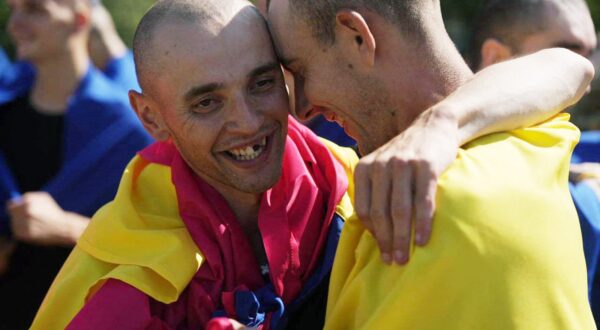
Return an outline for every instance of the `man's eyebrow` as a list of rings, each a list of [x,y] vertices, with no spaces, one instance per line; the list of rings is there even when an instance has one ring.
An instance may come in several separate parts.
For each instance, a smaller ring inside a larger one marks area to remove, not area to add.
[[[252,70],[248,75],[248,77],[253,77],[275,70],[279,70],[281,65],[277,62],[272,62],[260,66]]]
[[[217,83],[210,83],[204,85],[192,87],[185,93],[184,98],[186,102],[191,102],[196,96],[200,95],[218,90],[223,88],[224,86],[223,84]]]
[[[577,43],[559,42],[561,43],[554,44],[553,47],[564,48],[574,51],[580,51],[584,49],[584,46],[581,44]]]

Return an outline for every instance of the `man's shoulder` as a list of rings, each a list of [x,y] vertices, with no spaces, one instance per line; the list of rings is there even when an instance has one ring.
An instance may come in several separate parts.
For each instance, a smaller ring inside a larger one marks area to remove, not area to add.
[[[517,190],[522,190],[526,187],[537,191],[545,187],[556,185],[566,186],[569,163],[572,151],[579,138],[579,130],[568,121],[568,115],[560,115],[548,121],[534,126],[488,135],[471,142],[461,148],[455,161],[440,179],[440,194],[457,194],[474,195],[473,198],[484,199]]]
[[[436,217],[437,229],[445,233],[451,227],[457,229],[473,243],[484,242],[486,246],[495,246],[505,250],[514,249],[522,253],[547,251],[554,241],[560,240],[564,251],[574,251],[581,242],[577,218],[568,190],[568,175],[570,155],[579,135],[578,131],[563,115],[547,122],[535,126],[487,136],[472,142],[460,151],[456,161],[440,178],[438,191]],[[463,230],[466,228],[478,228],[471,230]],[[534,260],[547,260],[542,257]]]
[[[197,247],[179,214],[176,191],[171,181],[171,171],[169,166],[149,162],[140,156],[136,156],[127,167],[124,173],[115,199],[97,212],[79,241],[78,247],[97,260],[114,265],[126,275],[113,276],[115,272],[107,277],[117,278],[138,288],[159,301],[168,303],[176,300],[203,262],[203,256]],[[128,274],[135,274],[141,272],[147,275],[122,278]]]

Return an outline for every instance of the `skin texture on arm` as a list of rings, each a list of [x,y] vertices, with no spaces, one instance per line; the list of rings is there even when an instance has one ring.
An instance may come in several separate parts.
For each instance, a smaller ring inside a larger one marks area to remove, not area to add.
[[[384,262],[404,264],[408,261],[412,225],[414,216],[415,243],[423,247],[429,240],[434,212],[437,181],[441,174],[454,160],[459,146],[486,134],[529,126],[549,118],[575,103],[582,97],[594,75],[594,68],[588,60],[568,50],[555,48],[545,50],[513,60],[491,66],[481,71],[448,97],[420,115],[408,129],[372,153],[362,158],[356,169],[355,176],[356,191],[355,198],[356,211],[366,228],[373,233],[379,244]]]

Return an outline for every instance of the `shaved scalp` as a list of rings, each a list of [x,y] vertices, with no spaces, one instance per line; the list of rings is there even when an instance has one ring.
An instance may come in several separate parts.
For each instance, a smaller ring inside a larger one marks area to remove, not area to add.
[[[167,24],[196,24],[201,29],[208,31],[222,28],[235,13],[235,10],[251,4],[244,0],[159,0],[148,10],[141,20],[135,32],[133,43],[133,50],[137,77],[143,91],[150,89],[151,82],[159,69],[160,55],[155,50],[155,35],[158,29]],[[257,10],[257,15],[260,16]]]
[[[552,6],[556,6],[559,8],[566,6],[582,6],[581,9],[589,11],[585,0],[487,0],[478,16],[474,25],[474,31],[466,54],[467,60],[472,69],[476,70],[479,66],[481,62],[481,48],[485,40],[492,38],[499,40],[517,52],[519,51],[519,46],[522,40],[530,35],[547,29],[549,24],[553,18],[548,16],[548,9]]]
[[[311,1],[301,0],[289,0],[291,12],[298,18],[307,22],[311,26],[314,37],[323,44],[332,44],[335,40],[335,32],[334,30],[337,12],[343,9],[362,10],[372,11],[398,27],[408,37],[414,38],[423,35],[423,15],[429,15],[423,9],[425,4],[439,1],[437,0],[327,0]]]

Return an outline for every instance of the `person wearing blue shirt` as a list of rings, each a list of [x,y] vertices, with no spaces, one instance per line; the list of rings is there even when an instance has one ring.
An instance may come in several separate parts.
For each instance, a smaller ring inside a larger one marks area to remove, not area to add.
[[[0,216],[0,230],[4,235],[0,245],[0,328],[19,329],[28,327],[53,278],[95,212],[114,197],[123,170],[130,159],[151,141],[130,107],[126,92],[91,64],[87,46],[91,27],[91,6],[89,0],[11,0],[8,30],[15,43],[19,63],[11,78],[0,83],[0,200],[7,206]]]

